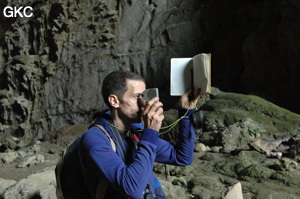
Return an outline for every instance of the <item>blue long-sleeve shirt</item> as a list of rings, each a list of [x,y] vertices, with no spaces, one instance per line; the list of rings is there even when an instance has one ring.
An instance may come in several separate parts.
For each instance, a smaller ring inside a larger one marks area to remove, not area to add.
[[[177,144],[174,145],[164,140],[159,138],[159,133],[152,129],[143,128],[143,125],[132,125],[134,131],[137,127],[143,131],[138,131],[137,135],[139,139],[137,151],[134,146],[128,139],[123,139],[125,150],[132,151],[131,156],[131,162],[126,165],[122,158],[121,148],[116,143],[117,149],[115,153],[108,138],[98,127],[93,127],[83,134],[80,141],[80,149],[81,165],[85,182],[90,192],[91,198],[95,198],[99,178],[104,179],[108,185],[108,189],[106,194],[106,198],[142,198],[145,187],[149,184],[152,192],[155,193],[155,178],[152,171],[154,162],[164,163],[183,166],[191,164],[193,160],[193,154],[195,133],[190,118],[195,109],[179,109],[179,115],[180,117],[186,113],[186,117],[182,119],[179,124],[179,135]],[[101,118],[98,123],[105,128],[115,142],[117,143],[109,125],[105,118]]]

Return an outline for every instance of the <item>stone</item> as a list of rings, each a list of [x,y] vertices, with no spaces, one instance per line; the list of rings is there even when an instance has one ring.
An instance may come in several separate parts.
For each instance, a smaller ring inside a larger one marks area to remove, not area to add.
[[[274,166],[273,164],[274,169],[282,171],[293,171],[299,169],[298,163],[295,161],[291,159],[287,158],[282,158],[278,160],[274,163]]]
[[[211,176],[203,176],[201,177],[197,177],[193,179],[189,182],[190,186],[197,186],[201,185],[209,190],[214,191],[218,191],[220,193],[222,189],[224,189],[225,188],[223,184],[221,183],[219,178]]]
[[[270,140],[258,138],[254,140],[253,141],[253,142],[249,144],[257,150],[261,152],[268,154],[266,155],[270,155],[270,153],[278,147],[282,142],[282,140]]]
[[[180,178],[176,178],[172,180],[172,184],[175,185],[179,185],[186,188],[188,183],[187,184],[187,180],[183,177],[178,177]]]
[[[287,184],[291,186],[298,186],[300,183],[300,171],[298,170],[293,170],[293,172],[289,171],[277,171],[270,176],[270,179],[275,180],[281,183]]]
[[[45,160],[43,155],[40,154],[36,154],[36,155],[26,157],[22,162],[17,165],[18,168],[22,168],[36,164],[43,163],[44,163]]]
[[[214,170],[222,174],[227,175],[232,177],[249,181],[255,181],[265,180],[269,178],[275,171],[264,166],[260,164],[257,164],[266,156],[255,151],[242,151],[237,155],[232,157],[225,161],[217,163],[217,165]]]
[[[201,108],[203,111],[205,116],[203,134],[199,137],[199,141],[209,146],[217,145],[221,146],[222,138],[226,139],[226,137],[220,135],[221,131],[225,136],[225,134],[230,136],[229,125],[234,125],[230,127],[237,131],[233,132],[238,134],[244,132],[248,137],[259,138],[271,138],[275,135],[296,136],[300,131],[299,127],[300,116],[265,100],[257,96],[239,94],[235,93],[221,92],[210,100],[205,103]],[[244,131],[248,129],[248,132]]]
[[[259,130],[256,132],[252,132],[251,128],[256,125],[252,119],[248,118],[244,119],[246,120],[241,121],[229,126],[226,128],[220,133],[222,146],[223,146],[223,151],[227,153],[228,153],[237,149],[239,150],[244,149],[249,149],[249,143],[253,141],[257,136],[257,133],[263,132],[263,130]]]
[[[177,198],[188,199],[189,197],[186,191],[186,189],[181,186],[173,185],[168,181],[160,179],[161,185],[165,193],[167,199],[168,198]]]
[[[216,153],[218,153],[224,148],[220,146],[214,146],[210,148],[212,149],[211,150]]]
[[[14,151],[9,151],[11,152],[4,153],[0,153],[0,158],[3,163],[7,164],[11,163],[16,160],[19,156],[19,153]]]
[[[0,196],[2,196],[8,188],[12,186],[17,183],[15,180],[9,180],[1,178],[0,179]]]
[[[200,143],[196,144],[194,151],[195,150],[197,152],[203,152],[210,151],[211,150],[209,146],[205,146],[204,144]]]
[[[27,199],[35,197],[43,198],[56,199],[56,181],[54,171],[54,167],[50,167],[45,169],[39,173],[33,174],[24,179],[22,179],[17,183],[7,189],[3,195],[3,198],[7,199],[10,198],[22,198]]]
[[[243,199],[243,197],[241,184],[240,182],[236,184],[231,187],[229,187],[229,191],[228,192],[224,198],[225,199]]]

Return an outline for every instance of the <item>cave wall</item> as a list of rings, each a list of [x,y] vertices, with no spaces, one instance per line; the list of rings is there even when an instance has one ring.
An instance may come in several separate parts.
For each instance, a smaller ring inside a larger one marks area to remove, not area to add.
[[[100,94],[101,82],[109,72],[120,68],[137,72],[145,78],[149,87],[158,87],[166,109],[171,107],[175,99],[169,97],[169,66],[171,57],[190,57],[202,52],[212,52],[212,85],[226,91],[255,94],[263,97],[279,105],[296,112],[300,112],[299,99],[300,77],[299,58],[299,30],[298,26],[300,5],[296,0],[281,0],[277,1],[265,0],[244,1],[232,0],[221,1],[217,0],[169,0],[165,1],[151,0],[79,0],[53,1],[11,0],[7,5],[31,5],[34,9],[34,16],[30,18],[7,19],[1,16],[0,34],[1,38],[0,54],[0,123],[1,145],[10,148],[16,148],[28,145],[35,139],[41,138],[44,133],[67,125],[85,123],[89,122],[92,114],[105,107]]]
[[[296,92],[300,87],[300,67],[298,66],[300,62],[300,50],[299,46],[300,42],[300,24],[299,26],[300,17],[299,13],[300,7],[300,2],[295,0],[281,1],[225,1],[221,3],[218,1],[214,1],[208,6],[207,10],[211,14],[204,14],[207,25],[206,34],[210,35],[208,40],[205,40],[213,53],[213,76],[214,86],[218,87],[225,91],[231,91],[249,94],[254,94],[262,97],[274,103],[297,113],[300,113],[300,92]]]

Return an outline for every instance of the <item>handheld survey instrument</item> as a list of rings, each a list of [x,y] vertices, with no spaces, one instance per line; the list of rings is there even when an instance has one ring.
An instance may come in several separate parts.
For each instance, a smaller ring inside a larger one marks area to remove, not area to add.
[[[150,89],[145,89],[147,90],[143,91],[142,96],[144,100],[149,101],[155,97],[159,97],[159,93],[158,88],[148,88]]]

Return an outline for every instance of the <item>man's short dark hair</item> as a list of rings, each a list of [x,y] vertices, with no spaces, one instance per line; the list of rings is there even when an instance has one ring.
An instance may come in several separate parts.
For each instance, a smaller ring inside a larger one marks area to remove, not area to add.
[[[102,86],[102,96],[104,100],[104,101],[109,108],[111,108],[111,106],[108,100],[108,97],[112,94],[117,96],[120,101],[122,101],[124,93],[127,91],[127,80],[139,80],[145,82],[143,78],[139,75],[129,71],[121,70],[117,70],[119,71],[114,71],[107,75],[103,81]]]

